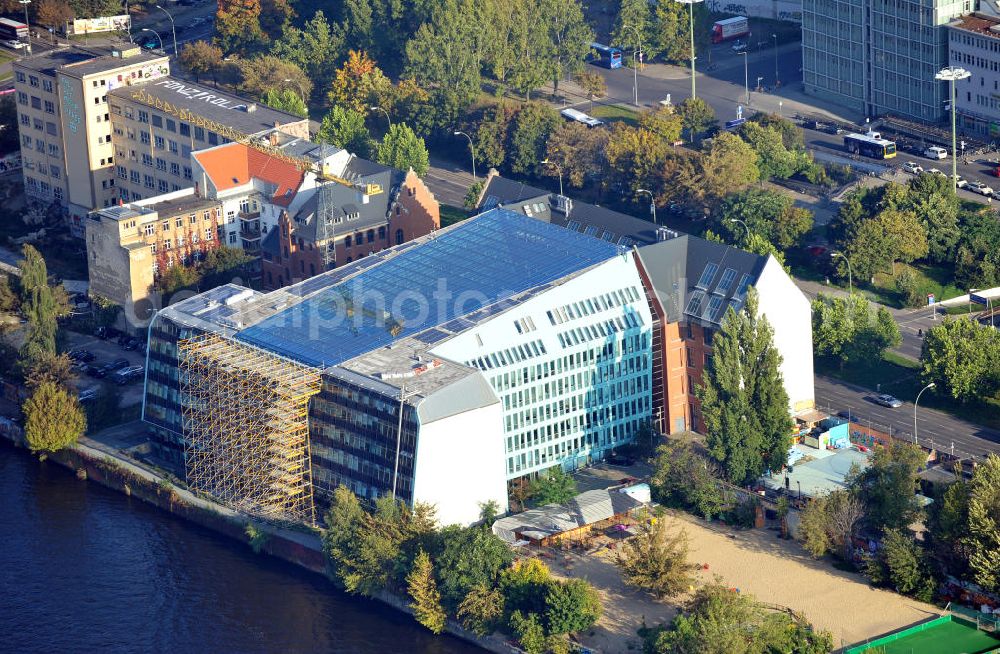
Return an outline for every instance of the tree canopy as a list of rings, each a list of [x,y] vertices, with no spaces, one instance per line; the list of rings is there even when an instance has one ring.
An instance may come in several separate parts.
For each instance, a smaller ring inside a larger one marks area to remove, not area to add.
[[[990,396],[1000,390],[1000,332],[981,325],[970,319],[961,317],[947,319],[928,330],[923,342],[921,356],[922,376],[924,383],[935,382],[937,392],[942,392],[959,401],[967,402]]]
[[[766,318],[759,314],[758,295],[751,286],[744,306],[737,312],[730,307],[723,321],[722,328],[713,338],[713,355],[706,367],[702,385],[696,391],[702,405],[702,414],[709,453],[720,465],[726,478],[734,484],[750,483],[766,470],[778,470],[784,465],[791,442],[791,419],[789,415],[789,400],[779,368],[781,358],[773,343],[773,332]]]
[[[29,448],[33,451],[55,452],[75,443],[84,434],[86,427],[86,418],[75,397],[64,388],[51,381],[45,381],[38,385],[22,407],[25,417],[25,435]]]
[[[812,302],[813,345],[817,355],[838,360],[841,364],[848,363],[864,365],[876,365],[882,358],[884,351],[899,344],[902,340],[899,328],[891,314],[884,306],[876,308],[864,296],[857,294],[846,297],[832,297],[821,294]]]
[[[398,123],[392,125],[381,141],[376,147],[376,160],[384,165],[405,171],[411,168],[421,177],[425,175],[429,168],[429,155],[423,139],[415,134],[406,124]]]

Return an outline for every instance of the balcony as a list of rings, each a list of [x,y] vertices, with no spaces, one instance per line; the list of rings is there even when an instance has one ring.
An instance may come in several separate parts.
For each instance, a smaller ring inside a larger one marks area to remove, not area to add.
[[[244,211],[242,210],[238,212],[239,219],[243,221],[256,220],[260,218],[260,211]]]
[[[261,236],[261,229],[257,226],[241,226],[239,233],[241,238],[248,241],[259,240]]]

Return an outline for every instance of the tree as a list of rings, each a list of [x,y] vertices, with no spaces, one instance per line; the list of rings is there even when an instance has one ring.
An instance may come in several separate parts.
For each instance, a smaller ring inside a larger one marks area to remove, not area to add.
[[[972,319],[960,318],[948,319],[928,330],[922,345],[921,359],[922,367],[922,378],[925,383],[935,382],[936,390],[962,402],[968,402],[992,395],[1000,388],[1000,334],[995,330],[980,325]]]
[[[700,176],[701,194],[711,202],[728,194],[745,188],[759,179],[758,158],[756,154],[744,141],[734,134],[724,132],[714,138],[711,145],[700,159]]]
[[[1000,589],[1000,456],[991,453],[984,462],[975,468],[969,485],[968,504],[968,535],[963,542],[969,552],[969,565],[974,581],[986,590],[995,592]]]
[[[758,163],[761,180],[773,178],[786,179],[798,172],[808,160],[803,158],[802,153],[791,151],[785,147],[781,133],[777,130],[754,121],[747,121],[741,128],[740,135],[758,155]]]
[[[773,332],[766,318],[759,314],[758,295],[751,286],[744,306],[738,313],[731,307],[723,320],[722,329],[713,340],[713,352],[697,394],[701,401],[703,418],[710,455],[719,462],[728,480],[737,484],[750,483],[767,470],[778,470],[784,465],[791,442],[791,419],[789,415],[789,401],[779,369],[781,357],[773,345]]]
[[[644,187],[656,178],[667,156],[669,145],[654,132],[647,129],[632,127],[622,123],[616,123],[609,128],[609,137],[605,155],[617,181],[634,194],[636,189]]]
[[[770,652],[795,652],[801,654],[818,654],[833,651],[832,635],[825,631],[816,631],[802,619],[783,612],[772,611],[761,605],[752,595],[736,592],[717,582],[699,588],[682,613],[675,617],[669,629],[646,630],[643,634],[646,640],[645,651],[654,654],[758,654]]]
[[[640,127],[652,132],[667,143],[677,142],[680,138],[683,127],[683,117],[671,108],[662,106],[654,110],[642,113],[639,120]]]
[[[549,504],[563,504],[570,501],[578,492],[575,480],[563,471],[561,466],[553,466],[531,484],[530,495],[536,505],[541,506]]]
[[[433,568],[430,558],[426,552],[420,550],[414,562],[413,568],[407,577],[408,592],[413,600],[410,605],[418,622],[436,634],[440,634],[445,629],[447,617],[441,605],[441,597],[433,573]]]
[[[178,59],[181,66],[194,75],[197,81],[204,75],[209,75],[214,80],[223,63],[223,50],[218,46],[203,40],[198,40],[186,43],[180,51]]]
[[[390,94],[391,82],[373,60],[365,52],[351,49],[344,63],[335,73],[327,99],[334,105],[351,109],[366,116],[372,105],[381,105],[384,98]]]
[[[331,27],[322,11],[317,11],[313,16],[301,29],[291,24],[286,25],[282,31],[280,39],[275,39],[271,49],[271,55],[294,64],[304,71],[317,87],[325,88],[331,83],[334,73],[334,62],[340,59],[344,42],[343,35]]]
[[[491,111],[485,114],[475,133],[476,151],[476,159],[489,167],[500,168],[506,167],[509,140],[514,118],[516,111],[504,103],[500,103]]]
[[[605,169],[606,163],[604,156],[609,140],[608,130],[591,129],[577,122],[564,122],[552,132],[546,144],[545,159],[559,165],[569,187],[582,188],[586,180],[598,178]],[[559,175],[559,168],[553,165],[542,169],[547,175]]]
[[[508,567],[513,559],[510,548],[490,530],[479,527],[463,528],[455,526],[444,527],[440,534],[442,545],[440,554],[436,557],[439,585],[444,606],[451,612],[455,610],[473,588],[484,586],[491,588],[495,587],[502,571]]]
[[[305,97],[309,97],[312,90],[312,82],[300,68],[293,63],[284,61],[270,54],[249,59],[240,60],[239,67],[242,79],[240,86],[241,91],[248,95],[260,98],[265,96],[271,89],[295,89]]]
[[[967,541],[969,534],[968,528],[969,506],[969,483],[964,479],[961,462],[955,464],[955,478],[928,508],[927,534],[929,542],[929,549],[933,551],[941,569],[960,578],[967,578],[969,555]]]
[[[771,243],[779,250],[785,250],[799,243],[804,236],[810,232],[813,226],[813,217],[809,211],[795,206],[791,197],[768,189],[750,188],[725,197],[718,213],[717,226],[746,243],[747,239],[747,231],[758,234]],[[746,224],[745,228],[734,220],[741,220]]]
[[[553,582],[549,569],[543,562],[536,558],[526,558],[515,562],[501,574],[499,583],[505,597],[505,605],[508,612],[520,611],[525,614],[543,614],[546,609],[546,597],[549,587]]]
[[[583,9],[578,0],[541,0],[537,6],[538,22],[546,27],[548,38],[552,45],[546,52],[548,59],[546,67],[553,82],[554,93],[558,95],[558,87],[560,80],[579,71],[594,39],[594,34],[584,18]]]
[[[611,35],[611,44],[624,48],[628,46],[629,51],[638,49],[640,45],[649,43],[651,39],[647,36],[650,26],[650,4],[645,0],[621,0],[618,12]]]
[[[67,2],[60,0],[39,0],[36,10],[35,17],[36,22],[46,27],[54,29],[63,29],[66,23],[74,18],[74,12]]]
[[[422,86],[430,90],[435,126],[452,126],[475,99],[481,89],[482,54],[485,50],[486,37],[473,0],[444,0],[435,6],[430,20],[421,25],[414,36],[406,45],[406,71]]]
[[[21,302],[21,310],[27,321],[27,333],[21,348],[21,362],[23,370],[28,370],[36,366],[39,362],[56,355],[56,339],[58,328],[57,318],[60,311],[54,291],[48,284],[46,263],[38,251],[30,245],[25,245],[22,250],[23,258],[19,265],[21,276],[20,290]]]
[[[5,275],[0,275],[0,313],[10,313],[16,311],[20,305],[20,300],[17,293],[11,287],[9,283],[9,277]]]
[[[590,110],[593,111],[593,103],[595,99],[603,97],[607,94],[607,84],[604,78],[600,74],[588,71],[580,71],[574,76],[574,80],[582,89],[587,95],[590,105]]]
[[[557,111],[550,104],[538,102],[527,102],[515,115],[512,129],[510,133],[509,158],[510,169],[516,173],[528,173],[537,170],[539,160],[544,159],[546,143],[550,135],[562,122]]]
[[[304,118],[308,118],[308,107],[302,97],[294,90],[285,88],[280,90],[274,89],[269,89],[265,94],[261,100],[264,104],[277,110],[282,111]]]
[[[933,261],[944,262],[953,261],[955,249],[961,235],[958,222],[960,204],[950,180],[945,176],[922,174],[911,180],[908,185],[906,209],[913,212],[926,231],[928,243],[928,255]]]
[[[215,42],[226,54],[235,52],[244,53],[252,51],[267,41],[267,36],[261,28],[261,5],[260,0],[223,0],[218,3],[215,22],[216,37]]]
[[[55,452],[75,443],[86,430],[86,419],[76,399],[63,388],[51,382],[42,382],[22,406],[25,417],[25,435],[29,448],[33,451]]]
[[[687,591],[694,580],[692,564],[688,561],[689,541],[686,532],[682,529],[672,533],[668,531],[666,521],[662,519],[654,519],[651,524],[643,525],[639,533],[623,543],[615,558],[615,563],[627,584],[649,591],[659,599],[675,596]]]
[[[510,618],[510,626],[521,647],[526,654],[545,654],[547,642],[542,624],[538,614],[532,613],[526,615],[519,611],[514,611]]]
[[[694,141],[696,135],[704,132],[714,125],[716,121],[714,111],[708,103],[702,98],[688,98],[677,105],[677,111],[681,115],[684,128],[689,131],[689,140]]]
[[[326,143],[345,149],[361,158],[369,158],[374,148],[374,142],[365,123],[364,115],[352,109],[334,106],[323,119],[316,137],[319,142]]]
[[[894,261],[909,262],[927,255],[928,249],[926,233],[923,227],[912,212],[886,208],[872,218],[861,222],[851,237],[849,234],[840,244],[845,254],[851,260],[854,274],[859,278],[868,279],[877,272],[890,268]]]
[[[909,595],[926,602],[932,601],[936,584],[927,562],[925,552],[909,532],[894,528],[886,530],[883,535],[878,553],[866,561],[866,571],[874,583],[891,585],[897,592]]]
[[[706,518],[719,515],[722,511],[724,503],[722,494],[714,474],[714,464],[696,452],[689,442],[671,440],[659,448],[651,485],[657,501],[696,512]]]
[[[654,27],[650,33],[651,40],[649,48],[653,56],[659,55],[668,62],[687,62],[690,58],[690,38],[688,9],[684,4],[676,2],[658,2],[653,9],[653,21]]]
[[[544,29],[539,29],[539,24],[546,26],[546,19],[556,20],[555,16],[544,17],[539,15],[540,10],[553,6],[529,0],[505,0],[494,4],[501,7],[508,17],[507,23],[511,27],[504,42],[497,42],[490,50],[496,55],[498,49],[502,49],[506,55],[509,71],[508,79],[511,87],[522,94],[526,100],[530,100],[530,93],[542,85],[553,73],[556,53],[555,46]]]
[[[545,598],[546,609],[545,618],[548,634],[570,634],[590,629],[600,618],[603,610],[599,594],[589,583],[582,579],[572,579],[567,581],[550,583]]]
[[[479,585],[472,588],[466,595],[457,609],[456,615],[465,628],[480,636],[486,636],[494,632],[499,624],[504,612],[504,596],[497,588],[485,585]]]
[[[804,547],[816,558],[832,550],[836,551],[846,561],[851,561],[852,541],[857,526],[864,514],[863,504],[858,498],[845,490],[837,490],[809,502],[801,515],[800,530]]]
[[[996,221],[996,214],[992,210],[984,208],[980,210],[962,213],[960,225],[961,235],[956,249],[955,264],[955,279],[961,288],[989,288],[1000,284],[1000,221]]]
[[[284,29],[289,26],[292,19],[295,15],[295,11],[291,4],[291,0],[270,0],[262,4],[259,21],[261,28],[268,40],[281,37],[284,33]]]
[[[869,466],[848,482],[851,492],[864,503],[867,524],[875,533],[882,533],[890,529],[905,530],[922,516],[921,504],[915,493],[918,481],[918,473],[926,462],[927,456],[918,446],[894,440],[891,446],[876,448],[871,458]]]
[[[818,355],[837,359],[842,366],[846,363],[862,365],[876,365],[881,361],[885,350],[901,343],[901,336],[898,326],[886,307],[880,307],[873,312],[874,307],[864,296],[858,295],[834,298],[820,294],[812,303],[814,352]]]
[[[406,124],[396,123],[390,128],[376,148],[376,160],[384,165],[405,171],[411,168],[420,176],[424,176],[429,168],[429,154],[422,138],[418,136]]]
[[[72,362],[66,354],[55,355],[48,353],[34,363],[25,376],[25,385],[30,389],[34,390],[46,383],[51,383],[70,392],[72,389],[70,385],[75,376],[72,367]]]

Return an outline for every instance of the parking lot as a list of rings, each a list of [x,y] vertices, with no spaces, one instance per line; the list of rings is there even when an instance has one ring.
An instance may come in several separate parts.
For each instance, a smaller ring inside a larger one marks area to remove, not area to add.
[[[92,353],[95,358],[89,365],[102,365],[107,364],[117,359],[124,359],[128,361],[128,365],[145,365],[145,355],[137,351],[126,351],[116,343],[116,339],[103,340],[93,335],[67,331],[67,340],[66,347],[67,351],[71,350],[84,349]],[[120,387],[112,385],[120,394],[120,406],[125,407],[141,402],[143,386],[141,376]],[[85,374],[79,372],[73,384],[79,391],[99,387],[102,381],[111,383],[109,379],[96,379]]]

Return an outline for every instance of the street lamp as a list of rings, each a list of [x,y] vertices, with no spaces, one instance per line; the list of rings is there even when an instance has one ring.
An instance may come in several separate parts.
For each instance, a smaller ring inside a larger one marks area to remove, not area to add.
[[[839,257],[844,259],[847,264],[849,276],[849,294],[853,296],[853,283],[852,272],[850,262],[848,258],[842,253],[838,251],[832,251],[830,255],[832,259]]]
[[[742,224],[746,231],[746,243],[749,247],[750,235],[750,231],[748,226],[746,222],[740,219],[733,218],[729,218],[726,222],[737,223]]]
[[[163,51],[163,43],[162,39],[159,34],[155,30],[148,28],[142,28],[142,32],[150,32],[156,36],[159,42],[160,46],[159,50]]]
[[[469,142],[472,159],[472,172],[474,181],[477,179],[475,167],[475,153],[473,140],[471,138],[468,134],[462,131],[457,131],[457,130],[452,133],[455,135],[461,135],[466,137]]]
[[[638,47],[638,49],[633,51],[633,79],[634,104],[637,108],[639,106],[638,97],[637,72],[638,68],[637,55],[641,56],[642,49],[641,34],[637,28],[633,25],[629,25],[630,28],[636,36]]]
[[[950,99],[952,118],[952,180],[956,195],[958,187],[957,182],[958,178],[957,173],[956,120],[956,90],[955,85],[956,81],[971,77],[971,73],[963,68],[950,66],[943,69],[935,75],[935,79],[950,82]]]
[[[654,225],[658,225],[657,221],[656,212],[655,198],[653,194],[650,190],[644,189],[637,189],[636,194],[648,194],[650,198],[650,211],[652,215],[653,219]]]
[[[165,9],[159,5],[154,6],[164,12],[168,17],[170,21],[173,41],[173,51],[175,56],[178,54],[177,45],[176,33],[174,20],[171,14]]]
[[[775,89],[780,85],[779,75],[778,60],[778,40],[777,34],[772,34],[772,38],[774,39],[775,65]]]
[[[778,104],[779,112],[779,117],[783,117],[783,101],[779,100]]]
[[[918,446],[917,425],[917,406],[919,402],[920,397],[924,391],[935,387],[936,383],[932,382],[923,387],[918,394],[914,403],[914,444]]]
[[[763,76],[759,76],[757,77],[756,90],[759,92],[761,92],[762,87],[761,83],[764,78]]]
[[[564,196],[563,189],[563,171],[562,166],[558,163],[550,160],[546,158],[546,159],[539,161],[543,165],[550,165],[556,168],[558,172],[559,180],[559,190],[560,196]]]
[[[25,24],[28,29],[28,34],[26,35],[27,49],[28,54],[32,54],[32,50],[30,36],[30,26],[28,14],[28,6],[31,2],[31,0],[18,0],[20,4],[22,4],[24,8],[25,20]]]
[[[371,106],[369,110],[376,111],[381,111],[385,116],[387,120],[388,128],[391,130],[392,125],[390,116],[387,110],[379,106]]]
[[[695,68],[696,60],[694,32],[693,10],[694,4],[704,0],[675,0],[684,4],[688,4],[690,10],[689,17],[690,23],[689,28],[690,32],[691,64],[691,85],[692,89],[691,94],[692,99],[696,99],[696,81],[695,76],[696,72]]]
[[[294,84],[297,88],[299,92],[299,96],[303,103],[306,104],[305,93],[302,85],[300,81],[295,79],[289,78],[284,78],[282,81],[285,83]]]
[[[746,49],[738,54],[744,58],[745,85],[746,103],[749,107],[750,103],[750,95],[748,83],[748,51]]]

